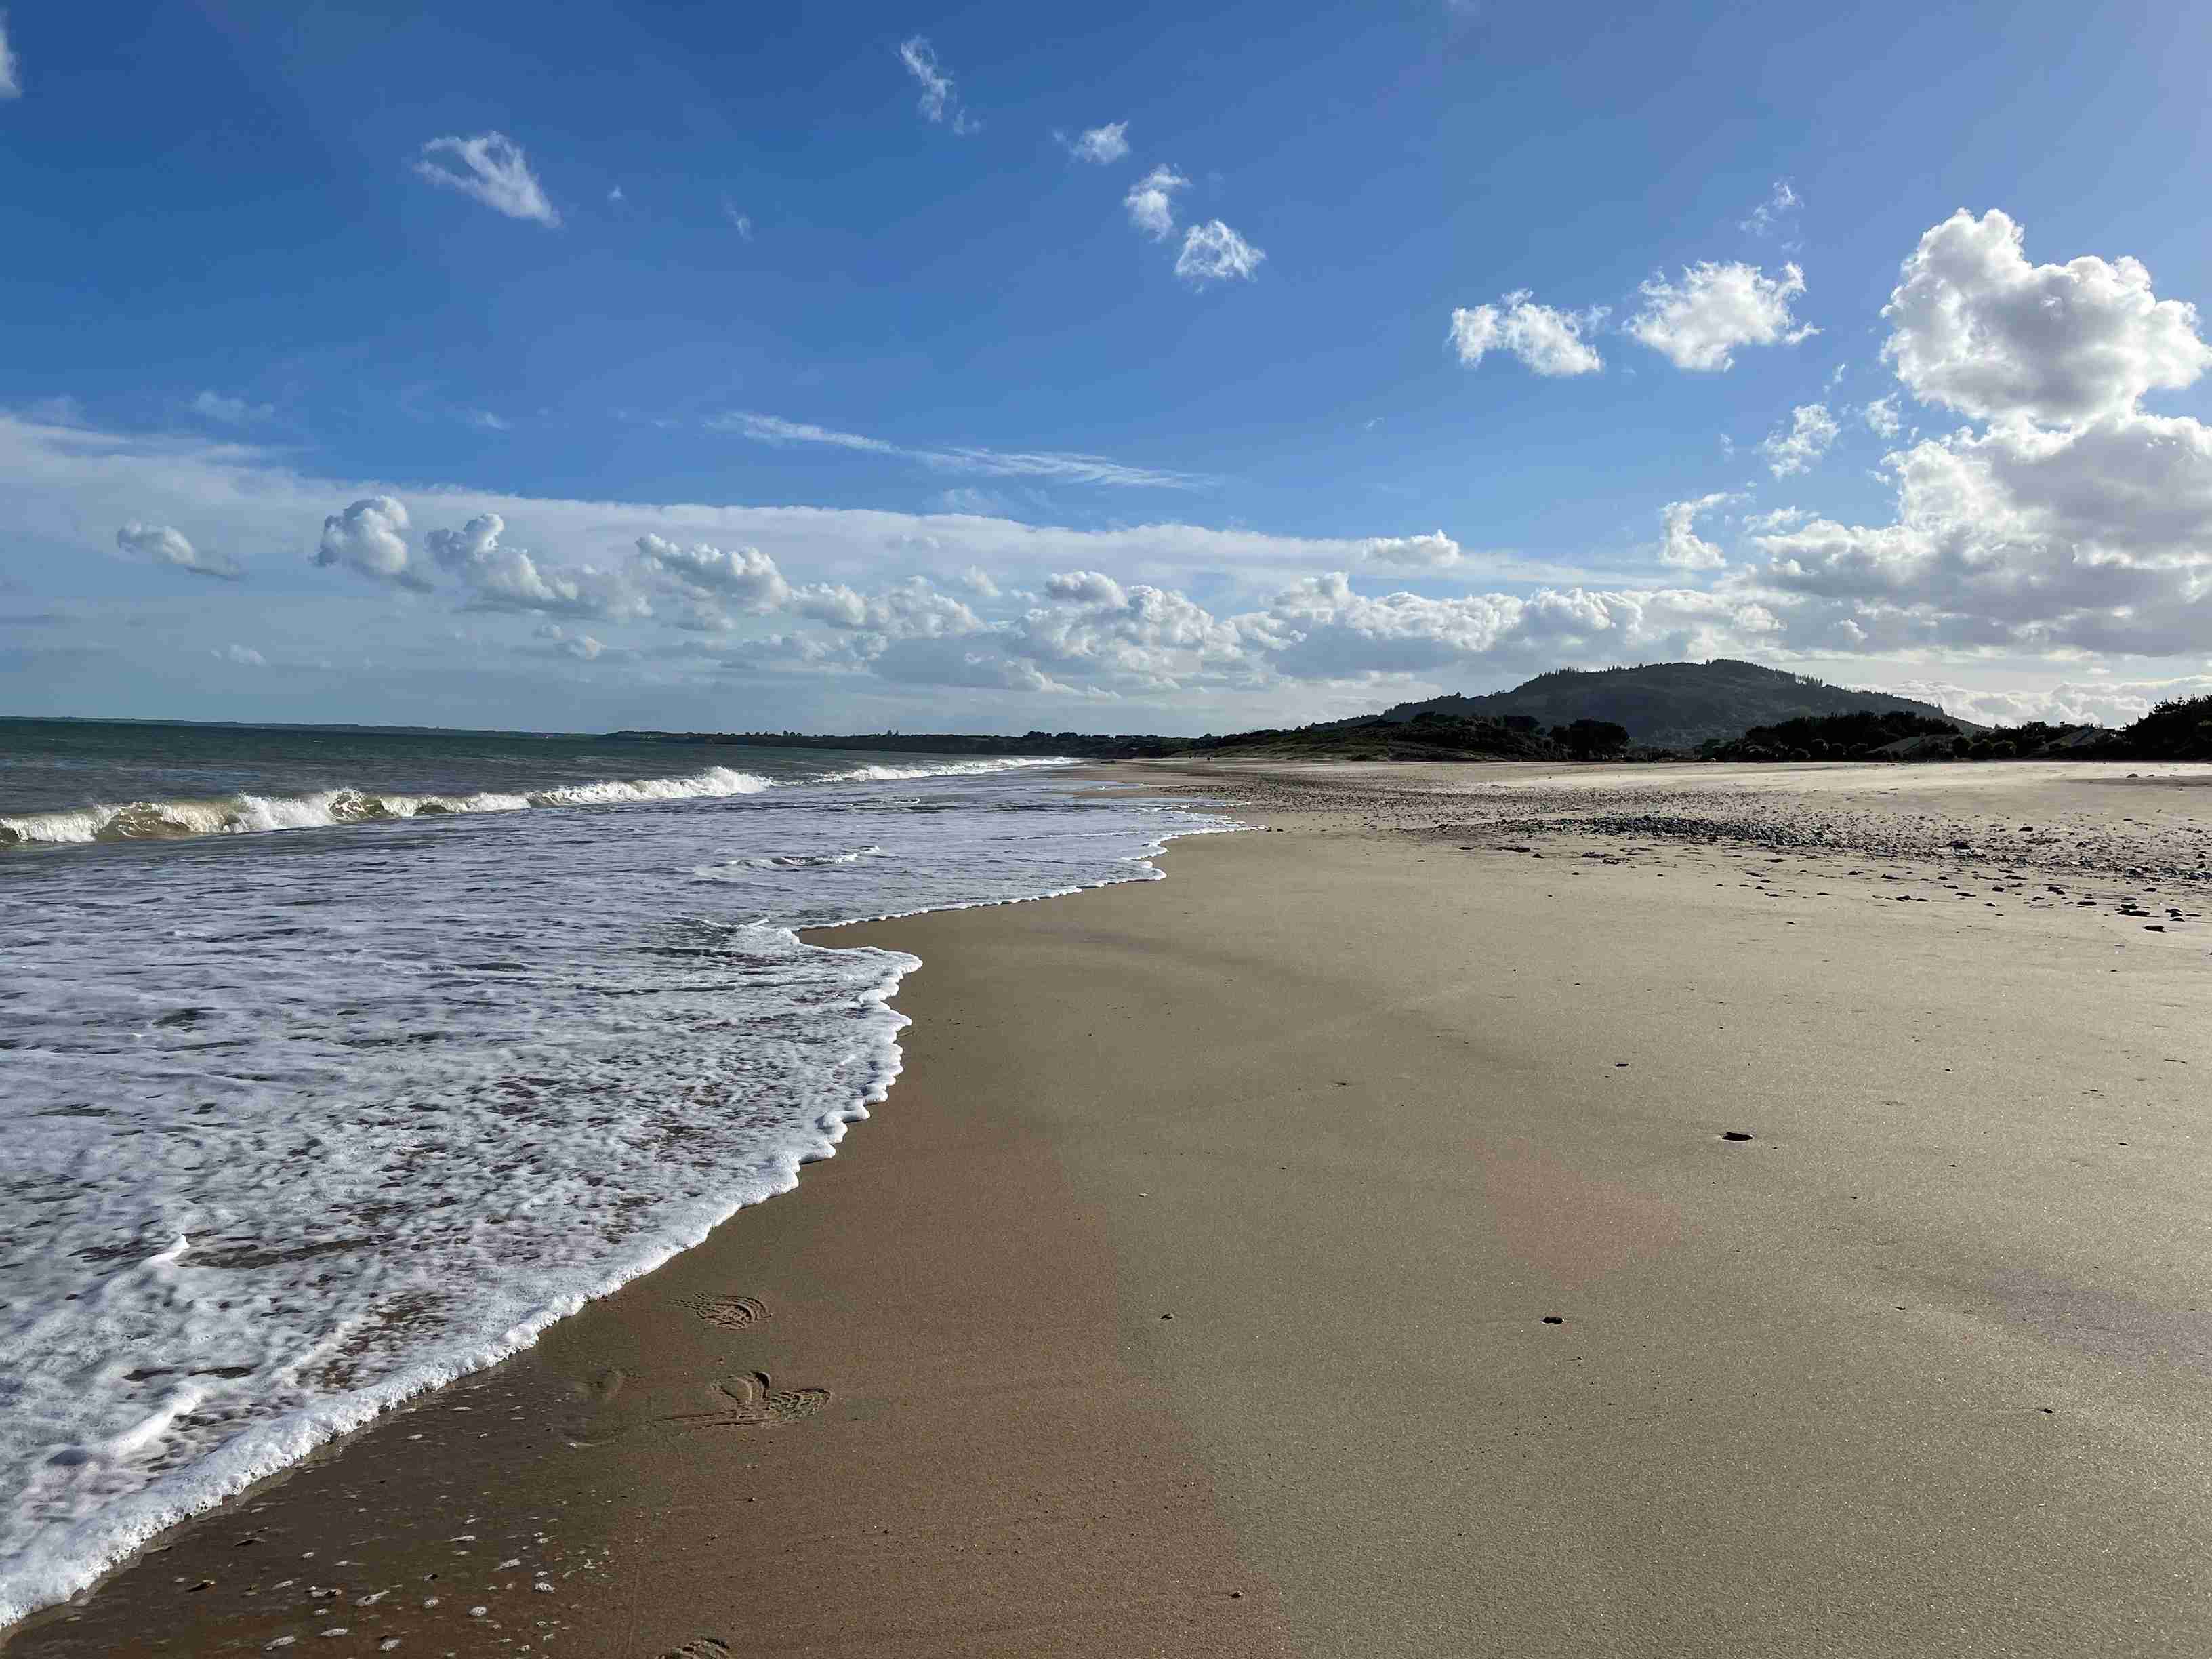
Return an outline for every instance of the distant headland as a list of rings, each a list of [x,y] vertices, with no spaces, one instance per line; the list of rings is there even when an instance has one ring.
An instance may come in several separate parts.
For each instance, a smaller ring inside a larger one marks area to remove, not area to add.
[[[1991,728],[1947,714],[1939,705],[1890,693],[1831,685],[1815,678],[1742,661],[1721,659],[1547,672],[1509,690],[1478,695],[1450,694],[1335,722],[1194,737],[1034,730],[1020,734],[891,732],[830,735],[786,731],[727,732],[622,731],[609,736],[635,740],[986,756],[1066,756],[1097,760],[1188,757],[1432,760],[1607,760],[1699,757],[1731,760],[2096,758],[2212,759],[2212,698],[2164,704],[2124,730],[2038,723]]]

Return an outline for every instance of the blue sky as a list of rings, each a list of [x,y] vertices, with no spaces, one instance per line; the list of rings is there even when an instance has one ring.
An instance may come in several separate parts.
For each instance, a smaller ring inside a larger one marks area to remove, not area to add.
[[[1742,654],[1858,684],[1939,687],[1966,712],[2125,714],[2167,684],[2190,690],[2212,653],[2212,452],[2194,298],[2212,290],[2200,194],[2212,23],[2190,7],[1743,9],[1657,8],[1620,17],[1434,0],[1395,7],[1157,6],[1075,20],[1022,6],[763,11],[713,5],[374,8],[217,3],[63,8],[14,4],[0,28],[0,708],[14,712],[565,725],[1194,728],[1342,714],[1439,689],[1488,689],[1559,664]]]

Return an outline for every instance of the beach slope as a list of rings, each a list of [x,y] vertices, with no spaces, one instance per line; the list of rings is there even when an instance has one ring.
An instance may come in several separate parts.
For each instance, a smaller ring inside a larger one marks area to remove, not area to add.
[[[662,1270],[557,1328],[530,1354],[396,1416],[213,1516],[17,1637],[11,1655],[246,1650],[289,1635],[314,1650],[630,1654],[2199,1655],[2212,1649],[2212,1234],[2206,928],[2196,877],[2212,792],[2190,779],[1836,768],[1802,787],[1772,771],[1592,790],[1504,769],[1155,769],[1156,783],[1243,793],[1263,832],[1176,842],[1164,881],[817,935],[914,951],[907,1075],[836,1158]]]

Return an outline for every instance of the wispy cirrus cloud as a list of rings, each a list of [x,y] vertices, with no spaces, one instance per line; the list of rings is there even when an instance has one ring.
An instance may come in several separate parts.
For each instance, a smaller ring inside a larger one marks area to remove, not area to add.
[[[274,405],[268,404],[253,404],[243,398],[203,389],[191,401],[191,407],[193,412],[204,417],[234,425],[267,421],[275,414]]]
[[[0,100],[20,97],[21,91],[20,61],[13,49],[7,33],[5,14],[0,14]]]
[[[447,135],[425,143],[412,169],[427,180],[470,197],[507,216],[556,228],[562,222],[527,162],[521,147],[495,130],[469,137]]]
[[[887,441],[769,415],[740,411],[713,419],[708,423],[716,429],[736,432],[757,441],[773,444],[817,443],[870,453],[896,454],[907,453]]]
[[[1103,457],[1059,452],[1003,451],[978,446],[909,447],[869,436],[759,413],[738,411],[709,420],[708,426],[770,445],[817,444],[914,461],[941,471],[1108,487],[1200,489],[1214,482],[1203,475],[1131,466]]]
[[[902,43],[897,52],[903,64],[921,87],[917,106],[926,119],[934,124],[948,124],[956,134],[965,135],[977,130],[979,125],[970,118],[958,99],[951,77],[940,66],[930,40],[918,33]]]
[[[1804,203],[1789,181],[1776,180],[1769,196],[1753,210],[1749,216],[1740,223],[1740,228],[1754,235],[1763,236],[1777,233],[1786,234],[1794,228],[1795,216]]]

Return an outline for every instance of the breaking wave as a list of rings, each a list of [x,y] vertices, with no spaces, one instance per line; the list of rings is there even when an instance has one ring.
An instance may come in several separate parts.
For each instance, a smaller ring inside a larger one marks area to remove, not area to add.
[[[25,814],[0,814],[0,848],[152,841],[376,823],[431,817],[750,795],[772,789],[824,784],[982,774],[1074,763],[1062,759],[1002,757],[988,760],[902,766],[868,765],[779,780],[719,766],[684,776],[592,781],[522,792],[489,791],[447,793],[375,791],[343,787],[289,795],[238,793],[226,796],[88,805]]]

